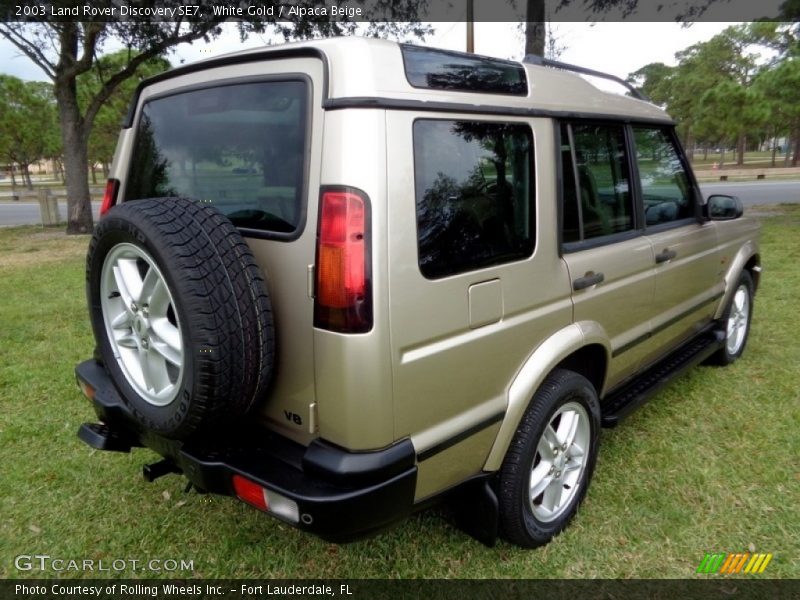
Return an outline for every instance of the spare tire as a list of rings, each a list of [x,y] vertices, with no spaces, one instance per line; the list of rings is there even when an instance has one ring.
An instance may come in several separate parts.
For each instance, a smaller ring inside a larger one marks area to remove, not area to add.
[[[88,249],[86,279],[90,316],[100,358],[134,419],[144,428],[180,440],[247,412],[264,393],[271,377],[274,355],[274,329],[271,306],[264,279],[247,244],[233,224],[216,209],[184,198],[157,198],[125,202],[111,209],[96,227]]]

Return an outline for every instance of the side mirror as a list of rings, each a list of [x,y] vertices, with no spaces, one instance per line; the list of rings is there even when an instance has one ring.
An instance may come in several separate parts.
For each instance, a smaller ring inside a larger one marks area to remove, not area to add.
[[[709,196],[704,210],[706,217],[712,220],[719,220],[719,221],[736,219],[742,216],[744,211],[742,203],[738,197],[728,195],[717,194]]]

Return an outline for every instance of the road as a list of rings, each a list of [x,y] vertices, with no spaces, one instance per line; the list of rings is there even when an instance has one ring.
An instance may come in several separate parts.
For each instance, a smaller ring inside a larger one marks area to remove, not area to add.
[[[796,203],[800,202],[800,181],[781,181],[729,182],[702,183],[700,187],[705,197],[714,193],[735,195],[739,196],[745,206],[785,203],[786,202]],[[0,202],[0,226],[35,224],[41,223],[38,203],[18,202]],[[62,220],[66,220],[66,202],[59,202],[59,213]],[[98,219],[100,202],[93,202],[94,219]]]
[[[712,194],[726,194],[738,196],[745,206],[785,203],[800,203],[800,181],[790,181],[786,180],[774,181],[763,180],[748,182],[724,182],[700,183],[701,190],[706,198]]]
[[[9,202],[0,202],[0,226],[7,226],[37,224],[41,224],[41,218],[39,206],[37,202]],[[66,222],[67,210],[66,202],[59,202],[59,215],[61,220]],[[99,214],[100,202],[93,202],[92,204],[95,221],[99,218]]]

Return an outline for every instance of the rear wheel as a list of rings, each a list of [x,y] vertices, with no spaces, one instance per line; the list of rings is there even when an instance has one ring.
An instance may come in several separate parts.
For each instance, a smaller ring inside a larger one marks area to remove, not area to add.
[[[550,374],[537,392],[522,419],[500,471],[499,490],[500,515],[502,530],[507,540],[524,547],[536,547],[546,543],[563,530],[574,515],[585,495],[596,461],[599,440],[600,414],[598,399],[592,384],[582,375],[558,368]]]

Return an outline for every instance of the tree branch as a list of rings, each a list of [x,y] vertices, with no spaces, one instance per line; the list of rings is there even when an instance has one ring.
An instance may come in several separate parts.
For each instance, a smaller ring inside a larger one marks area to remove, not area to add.
[[[47,59],[45,55],[35,46],[29,42],[12,27],[6,24],[0,23],[0,34],[4,35],[9,41],[26,55],[31,60],[44,71],[50,79],[55,80],[55,65]]]
[[[134,75],[139,65],[162,54],[167,49],[178,44],[193,41],[205,36],[217,23],[209,24],[208,28],[204,28],[197,30],[191,30],[183,35],[179,35],[179,22],[172,34],[134,57],[124,68],[113,75],[105,82],[99,92],[91,99],[84,116],[84,121],[90,129],[97,113],[102,105],[113,93],[116,88],[124,81]]]
[[[82,55],[79,60],[75,61],[71,67],[65,74],[69,78],[90,70],[95,56],[95,48],[98,37],[105,27],[105,24],[100,22],[90,22],[84,24],[84,32],[82,48]]]

